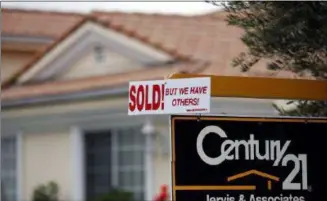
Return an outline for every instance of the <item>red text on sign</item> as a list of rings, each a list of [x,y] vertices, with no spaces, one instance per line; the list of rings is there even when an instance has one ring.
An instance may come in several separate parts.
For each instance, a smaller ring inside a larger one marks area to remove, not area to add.
[[[179,98],[175,98],[177,99],[173,99],[172,102],[172,106],[195,106],[199,105],[199,98],[183,98],[185,99]]]
[[[130,87],[129,96],[129,101],[130,99],[129,106],[129,110],[133,112],[133,111],[137,110],[140,111],[144,111],[164,109],[164,85],[155,84],[153,85],[133,85]]]
[[[188,93],[189,87],[185,87],[183,88],[179,88],[179,93],[182,95],[187,95]]]
[[[207,92],[207,86],[203,86],[205,87],[191,87],[190,94],[206,94]]]
[[[166,89],[165,90],[165,95],[168,96],[176,95],[177,93],[177,88],[168,88]]]
[[[165,96],[183,95],[194,94],[207,94],[207,86],[199,86],[195,87],[191,87],[173,88],[166,88],[165,91]]]

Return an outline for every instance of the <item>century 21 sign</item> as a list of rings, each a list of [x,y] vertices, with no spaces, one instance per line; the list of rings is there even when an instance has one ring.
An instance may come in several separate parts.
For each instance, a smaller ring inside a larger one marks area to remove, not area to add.
[[[241,156],[245,160],[252,160],[273,161],[273,166],[281,166],[294,165],[294,168],[292,170],[284,180],[282,184],[283,190],[308,190],[307,175],[307,154],[300,154],[288,153],[288,148],[291,144],[291,140],[288,140],[284,143],[279,140],[256,140],[254,134],[250,134],[248,140],[230,140],[224,130],[217,126],[207,126],[201,130],[197,138],[196,145],[197,152],[199,156],[205,163],[209,165],[216,166],[221,164],[227,160],[231,161],[236,160],[240,160]],[[211,157],[206,154],[203,147],[203,141],[206,136],[211,133],[218,135],[223,141],[220,147],[220,155],[216,157]],[[292,181],[299,174],[301,174],[301,183]],[[264,146],[264,153],[260,153],[260,146]],[[243,155],[240,153],[244,153]]]
[[[178,116],[172,115],[171,119],[172,177],[172,193],[174,201],[197,201],[201,200],[210,201],[324,201],[327,172],[327,164],[324,160],[327,152],[327,143],[325,139],[327,134],[327,119],[276,118],[242,117],[213,117],[203,116],[199,118],[195,116]]]

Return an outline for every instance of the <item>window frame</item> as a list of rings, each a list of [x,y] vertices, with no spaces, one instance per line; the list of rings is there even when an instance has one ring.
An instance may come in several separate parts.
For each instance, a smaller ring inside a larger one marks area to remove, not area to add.
[[[1,197],[3,196],[5,197],[7,201],[12,201],[21,200],[20,191],[21,191],[20,187],[21,181],[20,182],[21,156],[21,145],[22,147],[21,138],[21,133],[16,133],[18,134],[14,135],[1,136],[1,174],[0,178],[1,182]],[[3,180],[5,180],[7,176],[11,178],[14,188],[9,190],[10,194],[9,199],[8,196],[8,192],[6,183],[9,183]],[[13,166],[14,167],[9,167],[8,171],[4,164],[4,160],[8,160],[8,157],[11,162],[10,162]],[[9,145],[11,150],[3,150],[5,149],[7,145],[4,146],[5,140],[9,140],[14,144]],[[10,153],[3,153],[6,151],[10,151]]]
[[[142,200],[144,200],[146,195],[146,160],[144,156],[146,151],[145,145],[146,141],[145,137],[141,131],[142,125],[131,125],[124,127],[119,127],[97,130],[83,130],[83,140],[86,144],[86,135],[96,135],[104,132],[108,132],[110,136],[111,140],[110,144],[111,148],[110,152],[111,156],[110,157],[111,183],[111,187],[115,188],[119,186],[122,189],[126,190],[131,191],[136,194],[141,194]],[[131,169],[125,167],[121,167],[121,164],[119,162],[120,153],[128,150],[129,151],[141,153],[142,157],[142,162],[139,164],[133,163],[130,167]],[[119,175],[122,171],[120,170],[132,172],[132,176],[137,171],[142,172],[142,186],[134,186],[133,182],[134,176],[133,178],[128,186],[128,187],[121,186],[120,181]],[[121,136],[121,132],[127,131],[131,129],[135,132],[131,135],[133,138],[133,146],[122,146],[119,141],[119,137],[123,137]],[[84,145],[83,149],[84,161],[85,166],[84,169],[84,175],[83,173],[85,183],[84,185],[85,193],[84,197],[86,198],[88,197],[87,192],[88,192],[87,179],[88,179],[87,174],[88,174],[87,153],[88,151],[86,145]],[[135,144],[135,142],[141,142],[141,144]],[[136,141],[134,136],[137,136]]]

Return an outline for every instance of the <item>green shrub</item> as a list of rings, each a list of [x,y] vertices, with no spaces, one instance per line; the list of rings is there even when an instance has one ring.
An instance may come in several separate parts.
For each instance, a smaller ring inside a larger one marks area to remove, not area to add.
[[[57,184],[55,182],[51,181],[46,184],[42,184],[36,187],[33,193],[32,200],[33,201],[56,201],[60,200],[58,198],[59,188]]]
[[[93,201],[133,201],[133,194],[130,192],[125,191],[116,189],[115,189],[108,193],[95,198]]]

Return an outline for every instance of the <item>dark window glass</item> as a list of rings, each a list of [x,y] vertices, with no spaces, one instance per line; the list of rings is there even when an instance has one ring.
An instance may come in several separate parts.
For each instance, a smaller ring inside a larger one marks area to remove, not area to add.
[[[86,196],[88,200],[90,200],[100,195],[107,193],[112,189],[111,182],[111,136],[110,132],[105,132],[101,133],[89,133],[85,135],[85,145],[86,161],[85,159],[86,165],[86,191],[87,195]]]
[[[16,201],[17,184],[16,179],[17,179],[16,162],[17,158],[16,143],[16,139],[15,135],[10,137],[2,137],[1,140],[1,194],[1,200],[10,201]]]
[[[145,140],[144,135],[140,132],[141,128],[138,127],[132,128],[127,127],[122,129],[118,129],[112,132],[94,132],[85,134],[86,180],[86,198],[90,200],[96,197],[110,192],[114,187],[122,190],[133,192],[135,201],[143,201],[144,193],[144,158]]]

